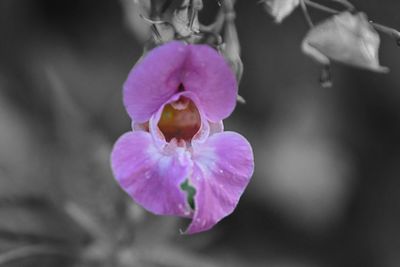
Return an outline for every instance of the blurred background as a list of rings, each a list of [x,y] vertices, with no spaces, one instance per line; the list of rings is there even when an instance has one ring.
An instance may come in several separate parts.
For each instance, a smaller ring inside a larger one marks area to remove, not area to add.
[[[112,145],[119,136],[130,129],[130,122],[122,104],[121,87],[129,71],[143,52],[143,33],[138,32],[140,20],[132,21],[134,11],[125,1],[109,0],[34,0],[0,0],[0,266],[89,266],[138,267],[255,266],[301,267],[337,266],[390,267],[400,266],[400,49],[392,39],[382,35],[381,64],[392,69],[389,74],[379,74],[335,64],[332,70],[334,87],[322,89],[318,82],[320,67],[301,53],[300,44],[308,28],[299,9],[278,27],[256,1],[237,1],[237,26],[242,47],[244,73],[239,92],[246,100],[225,123],[225,129],[237,131],[247,137],[255,151],[256,171],[235,212],[208,232],[192,236],[179,235],[189,221],[173,218],[153,216],[134,204],[117,185],[110,171],[109,156]],[[399,0],[353,0],[354,4],[378,22],[400,29]],[[215,0],[206,0],[199,20],[209,23],[219,8]],[[311,13],[316,20],[323,18],[322,13]]]

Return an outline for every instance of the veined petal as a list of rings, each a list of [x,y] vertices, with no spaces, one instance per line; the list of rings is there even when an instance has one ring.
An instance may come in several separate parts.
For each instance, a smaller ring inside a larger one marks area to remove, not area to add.
[[[186,194],[180,189],[180,185],[189,177],[192,165],[189,152],[183,148],[177,147],[173,147],[164,151],[159,150],[153,143],[151,135],[143,131],[125,133],[118,140],[114,146],[111,156],[112,169],[117,180],[122,188],[139,204],[147,210],[158,215],[173,215],[187,217],[190,215],[190,208],[186,200]]]
[[[123,98],[126,109],[132,120],[138,123],[142,123],[148,121],[152,114],[156,112],[162,104],[164,104],[171,96],[175,94],[181,81],[181,71],[188,54],[187,46],[182,42],[174,41],[158,47],[149,52],[143,59],[136,64],[129,74],[124,86]]]
[[[196,190],[195,199],[195,210],[192,222],[186,232],[190,234],[208,230],[223,218],[230,214],[235,208],[251,177],[254,169],[253,153],[250,145],[246,139],[237,133],[231,132],[224,132],[212,135],[205,143],[199,144],[194,144],[193,151],[193,162],[194,160],[193,172],[190,178],[190,182]]]
[[[189,47],[190,53],[185,64],[185,71],[182,80],[182,82],[186,90],[193,92],[196,94],[200,101],[203,109],[208,119],[213,122],[216,122],[229,116],[232,112],[236,104],[236,99],[238,88],[235,76],[234,75],[228,64],[220,54],[212,48],[206,45],[191,45]]]

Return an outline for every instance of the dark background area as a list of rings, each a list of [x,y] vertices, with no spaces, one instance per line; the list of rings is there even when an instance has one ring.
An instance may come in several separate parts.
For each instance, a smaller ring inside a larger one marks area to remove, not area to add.
[[[109,154],[114,141],[131,126],[122,104],[121,87],[129,71],[141,55],[144,46],[127,24],[126,13],[121,0],[91,0],[1,0],[0,8],[0,266],[265,266],[294,267],[335,266],[390,267],[400,266],[400,78],[400,49],[391,38],[381,35],[381,64],[391,69],[390,74],[379,74],[335,64],[332,71],[334,83],[332,88],[321,88],[318,82],[320,67],[301,53],[300,44],[308,28],[299,9],[281,25],[276,25],[256,1],[237,1],[237,26],[242,47],[244,74],[239,93],[248,101],[245,105],[239,104],[233,114],[225,123],[225,129],[237,131],[247,137],[253,147],[256,161],[256,171],[235,212],[207,233],[191,236],[179,235],[187,222],[176,218],[158,217],[148,214],[129,200],[115,182],[109,166]],[[373,20],[400,29],[399,1],[358,0],[352,2]],[[207,0],[201,15],[202,21],[211,21],[218,7],[215,1]],[[311,12],[316,21],[324,17],[321,13]]]

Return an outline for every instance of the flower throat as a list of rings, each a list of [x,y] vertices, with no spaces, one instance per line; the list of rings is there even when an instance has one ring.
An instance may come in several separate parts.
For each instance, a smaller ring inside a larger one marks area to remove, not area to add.
[[[176,101],[166,105],[163,110],[158,126],[160,130],[163,134],[167,142],[169,142],[173,139],[182,140],[189,142],[193,137],[199,130],[201,125],[201,119],[198,110],[195,105],[189,98],[182,97]]]

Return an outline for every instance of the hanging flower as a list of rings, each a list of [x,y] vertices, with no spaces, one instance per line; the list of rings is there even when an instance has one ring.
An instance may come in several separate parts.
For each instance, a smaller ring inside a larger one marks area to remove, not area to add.
[[[292,13],[295,8],[299,5],[300,1],[301,0],[263,0],[264,6],[266,10],[271,16],[275,18],[275,22],[277,23],[281,23],[284,19]]]
[[[364,13],[351,14],[350,12],[343,12],[322,22],[310,30],[303,41],[302,48],[304,53],[310,56],[319,62],[325,65],[329,64],[331,59],[335,61],[354,66],[367,69],[378,72],[387,72],[389,68],[380,66],[378,55],[380,40],[378,33],[374,29],[368,21]]]
[[[113,172],[121,187],[138,203],[147,210],[158,215],[169,215],[193,218],[186,232],[190,234],[208,230],[234,210],[253,172],[254,164],[251,146],[245,138],[234,132],[224,132],[222,120],[231,114],[236,104],[237,84],[233,74],[224,60],[215,50],[205,45],[187,45],[181,42],[174,41],[154,49],[135,66],[129,75],[124,87],[123,97],[125,106],[129,115],[133,121],[132,126],[133,130],[121,136],[114,146],[111,157]]]

